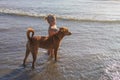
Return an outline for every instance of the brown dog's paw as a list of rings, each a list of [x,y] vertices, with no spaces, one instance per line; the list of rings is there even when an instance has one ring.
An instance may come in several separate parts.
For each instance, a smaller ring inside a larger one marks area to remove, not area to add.
[[[56,57],[54,61],[57,62],[57,61]]]
[[[24,63],[23,65],[24,69],[26,66]]]
[[[33,71],[35,68],[34,66],[31,67]]]

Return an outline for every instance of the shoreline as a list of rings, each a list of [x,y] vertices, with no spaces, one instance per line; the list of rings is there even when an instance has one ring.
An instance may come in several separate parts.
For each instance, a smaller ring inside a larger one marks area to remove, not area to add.
[[[57,19],[60,20],[70,21],[77,22],[86,22],[99,23],[120,23],[120,20],[114,20],[116,19],[110,20],[102,20],[88,19],[83,19],[85,18],[81,19],[83,18],[79,19],[65,16],[60,16],[56,15]],[[23,17],[33,18],[44,19],[44,17],[48,14],[40,15],[36,16],[38,15],[32,15],[32,12],[31,15],[24,14],[10,13],[5,13],[1,12],[0,14],[3,15],[5,15],[10,16],[8,15],[12,16],[16,16]]]

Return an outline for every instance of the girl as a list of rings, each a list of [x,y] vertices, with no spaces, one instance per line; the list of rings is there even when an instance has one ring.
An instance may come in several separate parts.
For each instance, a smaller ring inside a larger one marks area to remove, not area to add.
[[[49,25],[48,31],[48,35],[51,36],[55,34],[58,30],[56,24],[56,19],[55,15],[49,14],[46,18],[45,16],[45,21],[46,19]],[[49,49],[48,52],[49,55],[50,53],[51,57],[52,57],[54,50],[52,49],[53,50]]]

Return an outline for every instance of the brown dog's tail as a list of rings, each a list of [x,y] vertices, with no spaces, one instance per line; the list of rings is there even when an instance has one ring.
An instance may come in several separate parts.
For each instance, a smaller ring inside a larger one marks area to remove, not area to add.
[[[28,40],[30,41],[34,34],[34,29],[32,28],[28,28],[27,33],[26,32]],[[30,38],[30,33],[32,33],[31,37]]]

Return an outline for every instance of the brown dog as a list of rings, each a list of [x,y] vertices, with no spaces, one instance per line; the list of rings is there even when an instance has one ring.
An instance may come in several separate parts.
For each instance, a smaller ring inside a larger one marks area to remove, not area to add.
[[[61,27],[63,28],[60,28],[58,32],[54,35],[49,37],[41,36],[34,36],[34,30],[32,28],[28,28],[26,35],[27,34],[28,41],[26,45],[26,53],[23,63],[24,68],[25,66],[26,60],[30,52],[31,52],[33,57],[32,68],[34,69],[35,62],[37,57],[38,49],[39,48],[50,49],[54,49],[55,61],[57,61],[57,53],[60,43],[64,36],[69,35],[71,35],[71,31],[70,33],[66,27]],[[30,33],[32,33],[31,37],[30,38]]]

